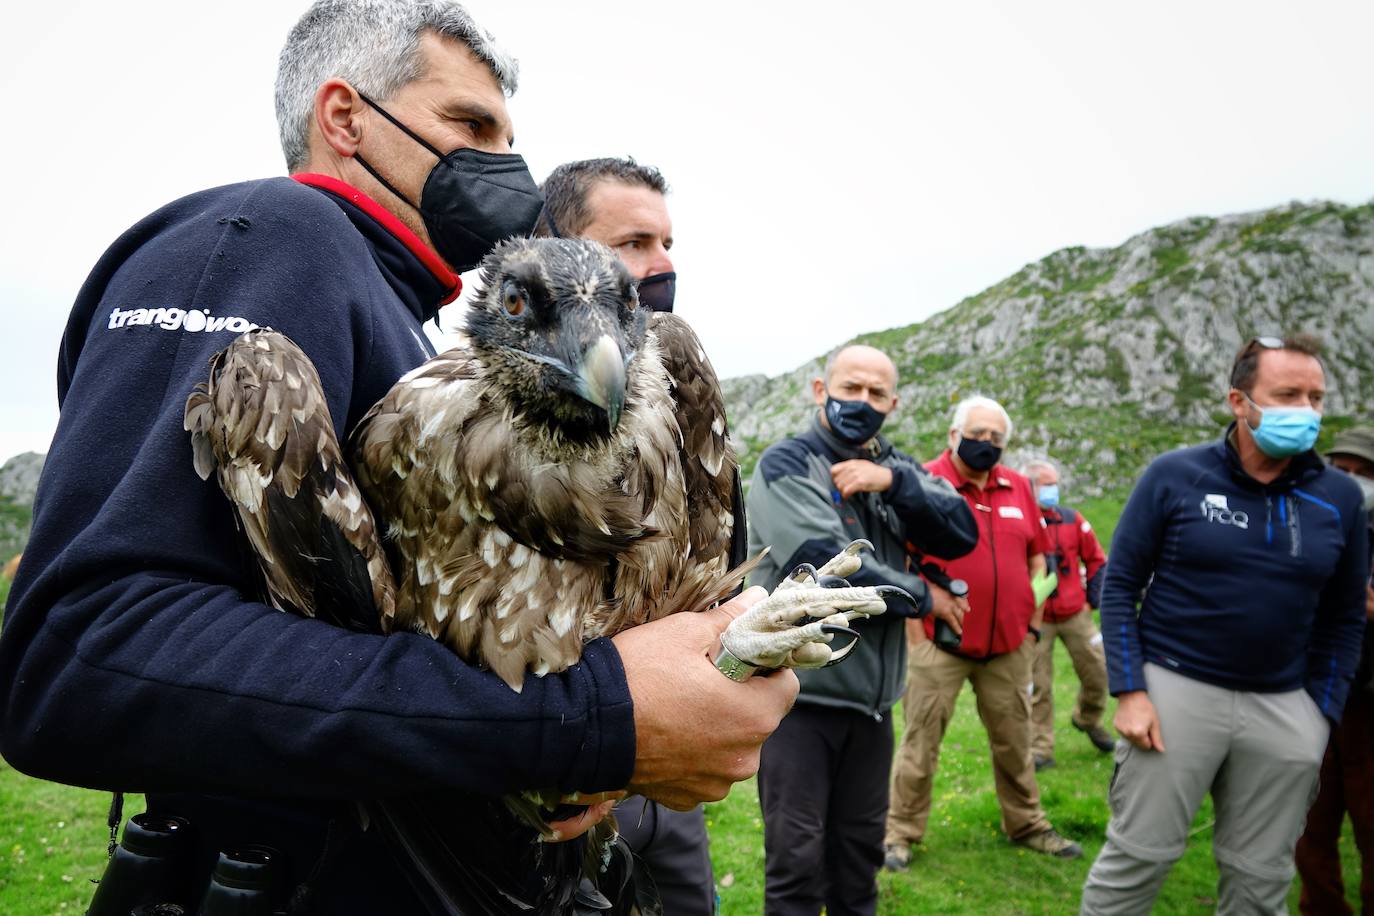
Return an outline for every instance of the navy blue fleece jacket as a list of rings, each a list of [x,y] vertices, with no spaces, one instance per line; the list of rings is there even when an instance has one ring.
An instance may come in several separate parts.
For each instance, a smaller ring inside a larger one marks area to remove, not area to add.
[[[31,541],[8,603],[0,651],[0,751],[14,767],[37,776],[92,788],[149,792],[150,807],[187,815],[229,842],[298,843],[297,869],[309,869],[328,821],[349,808],[342,800],[433,790],[497,793],[535,786],[593,791],[624,787],[632,772],[635,744],[631,701],[618,655],[606,640],[590,643],[582,663],[564,674],[529,680],[519,695],[428,638],[405,633],[385,637],[356,633],[278,611],[256,600],[258,576],[239,540],[228,500],[195,474],[182,411],[191,386],[207,377],[209,358],[249,325],[270,326],[295,339],[317,365],[340,439],[399,377],[432,354],[421,327],[456,290],[457,280],[405,227],[351,187],[326,179],[277,178],[217,188],[176,201],[131,228],[104,254],[78,296],[62,342],[58,370],[61,418],[36,499]],[[340,911],[366,911],[367,894],[348,900],[353,883],[379,883],[374,857],[359,851],[366,866],[342,877]]]
[[[1152,462],[1132,493],[1115,532],[1099,609],[1112,694],[1147,688],[1142,666],[1147,660],[1209,684],[1245,691],[1278,692],[1305,688],[1327,717],[1338,721],[1359,658],[1364,624],[1364,592],[1369,560],[1360,491],[1346,475],[1328,468],[1313,451],[1296,456],[1278,480],[1262,485],[1243,471],[1228,434],[1218,442],[1168,453]]]

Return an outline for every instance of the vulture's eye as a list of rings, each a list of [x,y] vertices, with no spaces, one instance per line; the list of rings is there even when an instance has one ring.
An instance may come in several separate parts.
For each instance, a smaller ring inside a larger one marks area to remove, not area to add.
[[[527,303],[524,289],[512,282],[507,282],[503,288],[502,295],[502,304],[510,317],[521,317],[526,309]]]

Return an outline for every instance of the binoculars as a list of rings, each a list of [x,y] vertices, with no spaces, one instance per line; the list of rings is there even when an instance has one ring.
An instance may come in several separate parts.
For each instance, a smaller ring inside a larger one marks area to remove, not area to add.
[[[280,854],[265,846],[249,845],[220,853],[207,887],[193,887],[192,878],[196,870],[191,826],[183,817],[137,814],[126,823],[120,843],[116,846],[85,916],[279,916],[281,912],[283,872]]]
[[[937,618],[934,624],[934,640],[939,647],[947,650],[958,651],[961,645],[962,638],[945,620]],[[966,597],[969,591],[967,583],[961,579],[949,579],[945,588],[956,598]]]
[[[1064,581],[1073,571],[1063,554],[1056,551],[1045,553],[1045,559],[1048,571],[1057,574],[1059,581]],[[1051,591],[1049,597],[1058,597],[1058,585]]]

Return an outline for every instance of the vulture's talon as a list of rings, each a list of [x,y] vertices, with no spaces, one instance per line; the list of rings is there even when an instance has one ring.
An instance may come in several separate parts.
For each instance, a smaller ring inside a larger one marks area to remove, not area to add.
[[[831,657],[821,667],[830,667],[844,660],[856,646],[859,639],[859,634],[851,628],[832,624],[822,624],[821,629],[825,633],[833,635],[839,634],[852,636],[850,642],[838,649],[832,649]]]
[[[821,632],[832,635],[845,635],[850,637],[856,641],[859,637],[859,633],[851,627],[843,625],[828,623],[822,623],[820,627]]]
[[[916,604],[905,591],[891,586],[855,587],[846,579],[862,567],[861,551],[874,549],[868,540],[856,539],[818,569],[808,563],[799,564],[767,597],[731,622],[723,634],[715,665],[730,678],[742,681],[757,670],[784,667],[824,668],[848,657],[856,644],[860,634],[848,625],[853,620],[885,612],[887,595]],[[838,650],[828,647],[837,635],[849,636],[848,643]]]
[[[874,587],[878,594],[885,599],[890,598],[895,598],[909,605],[914,609],[918,609],[920,606],[919,602],[907,591],[897,586],[887,585],[880,585]]]
[[[818,579],[822,576],[849,576],[861,567],[862,561],[859,555],[861,550],[873,551],[873,545],[865,539],[856,539],[848,545],[837,555],[825,563],[816,574]]]

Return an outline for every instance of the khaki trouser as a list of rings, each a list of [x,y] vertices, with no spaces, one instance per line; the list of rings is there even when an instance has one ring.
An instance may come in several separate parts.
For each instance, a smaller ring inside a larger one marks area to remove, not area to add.
[[[967,660],[940,650],[931,641],[923,640],[909,648],[908,684],[904,700],[905,730],[894,765],[885,844],[915,843],[923,839],[929,814],[933,778],[942,741],[965,679],[973,683],[979,715],[987,732],[992,755],[995,786],[1002,813],[1002,828],[1013,839],[1022,839],[1050,828],[1041,806],[1030,751],[1029,704],[1030,671],[1034,640],[1028,638],[1017,650],[985,662]]]
[[[1107,677],[1102,638],[1093,622],[1091,611],[1084,610],[1064,620],[1043,623],[1033,665],[1032,724],[1032,756],[1037,759],[1052,758],[1054,754],[1053,707],[1053,649],[1056,636],[1063,640],[1080,683],[1080,688],[1071,721],[1084,728],[1100,725],[1105,709],[1107,690]]]

